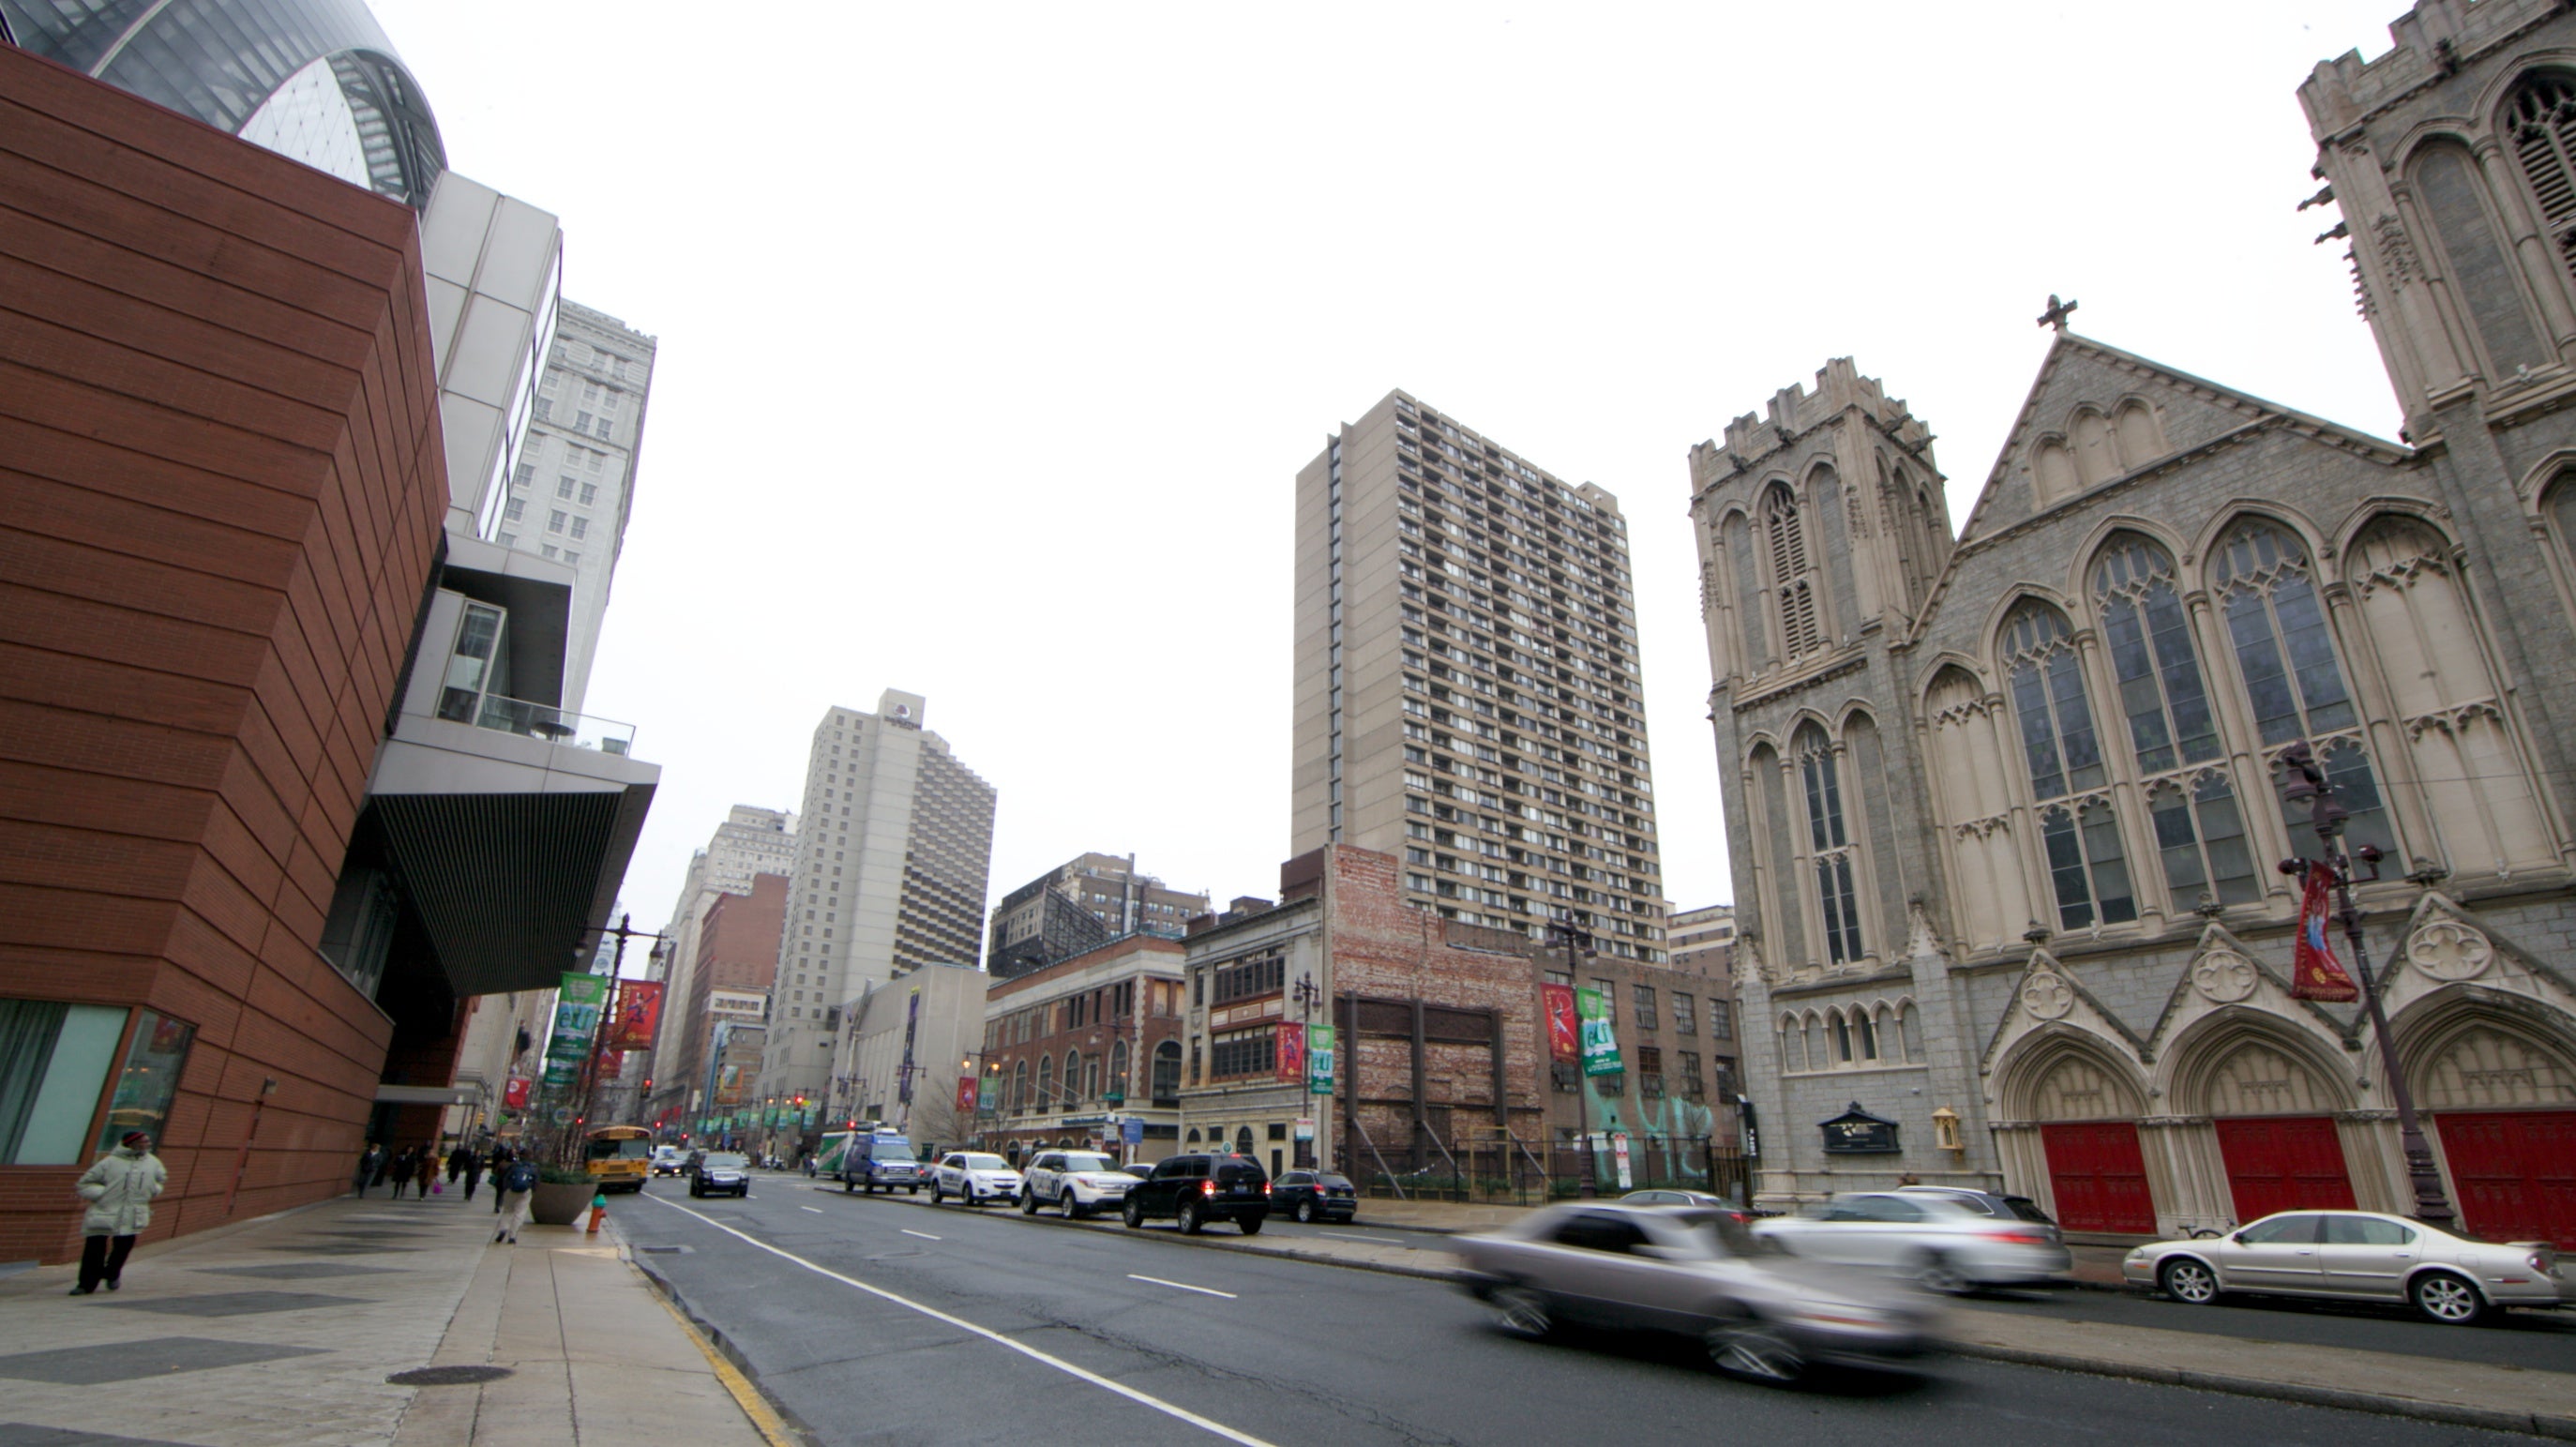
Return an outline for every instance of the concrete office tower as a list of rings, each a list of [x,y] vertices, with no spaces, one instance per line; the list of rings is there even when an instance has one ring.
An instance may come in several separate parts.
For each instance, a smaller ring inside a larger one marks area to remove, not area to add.
[[[563,301],[499,519],[493,525],[496,542],[570,564],[575,574],[570,632],[573,668],[565,680],[565,707],[579,711],[632,504],[632,486],[658,342],[614,318],[573,302]]]
[[[1116,939],[1140,933],[1179,939],[1189,921],[1212,909],[1209,895],[1169,889],[1161,880],[1134,872],[1134,858],[1092,852],[1081,855],[1010,892],[992,912],[986,968],[997,979],[1010,979],[1096,949]]]
[[[1653,962],[1662,959],[1661,881],[1625,524],[1610,493],[1590,484],[1571,486],[1398,390],[1338,433],[1297,478],[1292,854],[1344,842],[1404,859],[1404,899],[1448,919],[1539,935],[1550,918],[1570,918],[1596,936],[1600,953]]]
[[[798,845],[758,1093],[763,1098],[808,1095],[835,1111],[855,1101],[826,1094],[844,1005],[906,966],[978,963],[995,805],[994,789],[953,758],[946,740],[922,727],[925,699],[889,688],[874,715],[847,708],[829,709],[813,733]]]
[[[645,1104],[648,1117],[677,1116],[689,1110],[687,1091],[696,1083],[697,1069],[677,1069],[687,1022],[694,1018],[686,1005],[697,991],[703,928],[708,912],[723,895],[750,895],[757,875],[788,876],[793,868],[797,820],[795,813],[737,804],[714,833],[707,847],[694,853],[675,903],[662,930],[665,940],[659,954],[660,977],[666,984],[665,1003],[656,1045],[655,1090]]]

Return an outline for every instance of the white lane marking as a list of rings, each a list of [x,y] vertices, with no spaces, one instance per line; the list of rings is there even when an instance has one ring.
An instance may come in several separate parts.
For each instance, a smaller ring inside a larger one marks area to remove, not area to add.
[[[1129,1279],[1152,1283],[1183,1290],[1229,1299],[1239,1299],[1237,1294],[1154,1277],[1128,1273]]]
[[[703,1213],[657,1196],[650,1199],[696,1218],[759,1249],[792,1262],[811,1271],[972,1334],[1243,1447],[1273,1447],[1273,1444],[1102,1376],[992,1330],[825,1267],[763,1241]]]
[[[822,1208],[818,1208],[800,1205],[798,1209],[818,1214],[825,1214]]]
[[[900,1228],[903,1234],[911,1235],[923,1239],[938,1241],[944,1239],[938,1236],[905,1228]]]
[[[1391,1238],[1327,1231],[1321,1231],[1316,1234],[1328,1237],[1401,1246],[1405,1246],[1410,1243]]]

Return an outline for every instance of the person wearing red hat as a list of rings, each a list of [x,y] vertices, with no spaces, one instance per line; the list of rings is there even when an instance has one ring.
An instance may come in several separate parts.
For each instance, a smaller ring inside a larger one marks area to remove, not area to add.
[[[150,1224],[150,1202],[166,1187],[166,1167],[151,1153],[152,1137],[140,1130],[127,1132],[115,1149],[95,1163],[78,1181],[76,1191],[89,1204],[83,1219],[84,1248],[75,1295],[93,1294],[102,1281],[112,1293],[121,1287],[121,1270],[133,1248],[138,1233]]]

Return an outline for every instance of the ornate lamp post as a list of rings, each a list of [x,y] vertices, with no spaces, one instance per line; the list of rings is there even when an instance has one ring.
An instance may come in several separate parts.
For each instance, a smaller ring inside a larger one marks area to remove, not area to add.
[[[2420,1122],[2390,1034],[2375,976],[2367,961],[2361,914],[2352,896],[2354,858],[2370,869],[2361,882],[2377,881],[2383,852],[2369,843],[2347,853],[2341,840],[2349,812],[2333,799],[2334,789],[2306,741],[2300,740],[2283,751],[2281,762],[2297,770],[2301,778],[2285,792],[2288,800],[2309,802],[2312,823],[2337,891],[2337,920],[2344,928],[2367,1012],[2378,1043],[2382,1073],[2397,1107],[2402,1145],[2414,1194],[2414,1216],[2429,1223],[2447,1228],[2456,1220]],[[2310,864],[2304,858],[2281,862],[2282,874],[2305,876]]]
[[[1301,1006],[1303,1048],[1310,1053],[1313,1048],[1311,1018],[1314,1007],[1324,999],[1323,992],[1310,973],[1301,975],[1291,993],[1291,998]],[[1308,1138],[1294,1142],[1295,1163],[1298,1168],[1311,1169],[1317,1165],[1314,1139]],[[1310,1108],[1304,1097],[1309,1085],[1302,1078],[1297,1085],[1300,1095],[1299,1114]],[[1311,1073],[1312,1067],[1310,1063],[1306,1069]]]

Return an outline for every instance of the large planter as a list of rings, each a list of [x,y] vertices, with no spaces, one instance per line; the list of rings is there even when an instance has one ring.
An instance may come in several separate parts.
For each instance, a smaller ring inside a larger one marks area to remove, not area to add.
[[[591,1182],[559,1183],[540,1183],[534,1189],[531,1202],[531,1219],[540,1225],[573,1225],[589,1207],[598,1189]]]

